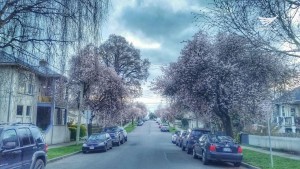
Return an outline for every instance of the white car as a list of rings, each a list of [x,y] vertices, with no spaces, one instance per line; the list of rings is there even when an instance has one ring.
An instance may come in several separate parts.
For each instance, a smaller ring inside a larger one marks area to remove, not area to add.
[[[173,133],[172,135],[172,139],[171,140],[173,144],[176,144],[176,140],[180,133],[180,131],[175,131],[174,135]]]

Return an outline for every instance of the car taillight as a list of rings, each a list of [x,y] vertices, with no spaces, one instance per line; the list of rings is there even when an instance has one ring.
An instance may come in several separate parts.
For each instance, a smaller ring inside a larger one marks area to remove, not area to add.
[[[48,152],[48,146],[49,145],[45,144],[44,149],[45,152]]]
[[[238,149],[238,153],[242,153],[242,149],[239,145]]]
[[[213,152],[216,151],[216,146],[212,144],[211,146],[210,144],[209,151]]]

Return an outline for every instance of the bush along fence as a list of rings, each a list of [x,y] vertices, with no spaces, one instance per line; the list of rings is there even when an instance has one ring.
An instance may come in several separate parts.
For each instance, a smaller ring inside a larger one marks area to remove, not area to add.
[[[68,124],[68,126],[70,133],[70,137],[71,141],[72,141],[76,140],[77,124]],[[87,129],[85,125],[81,124],[80,127],[80,135],[79,137],[81,138],[86,136],[87,134]]]

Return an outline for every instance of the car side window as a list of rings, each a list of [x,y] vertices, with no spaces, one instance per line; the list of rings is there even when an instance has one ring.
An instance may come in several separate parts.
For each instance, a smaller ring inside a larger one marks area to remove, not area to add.
[[[22,146],[26,146],[34,143],[33,141],[33,137],[29,129],[27,128],[21,128],[19,129],[18,130],[18,134],[19,132],[21,143],[22,141]]]
[[[31,129],[32,133],[32,135],[34,139],[37,144],[44,143],[44,139],[41,133],[38,128],[35,128],[35,127]]]
[[[16,131],[12,129],[4,131],[3,136],[2,145],[5,145],[9,142],[15,142],[17,148],[19,146],[19,142]]]

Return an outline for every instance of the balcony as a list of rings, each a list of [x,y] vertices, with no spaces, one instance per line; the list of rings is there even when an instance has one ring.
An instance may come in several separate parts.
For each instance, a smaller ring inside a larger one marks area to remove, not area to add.
[[[49,96],[38,96],[38,102],[47,103],[51,103],[52,102],[52,98]]]

